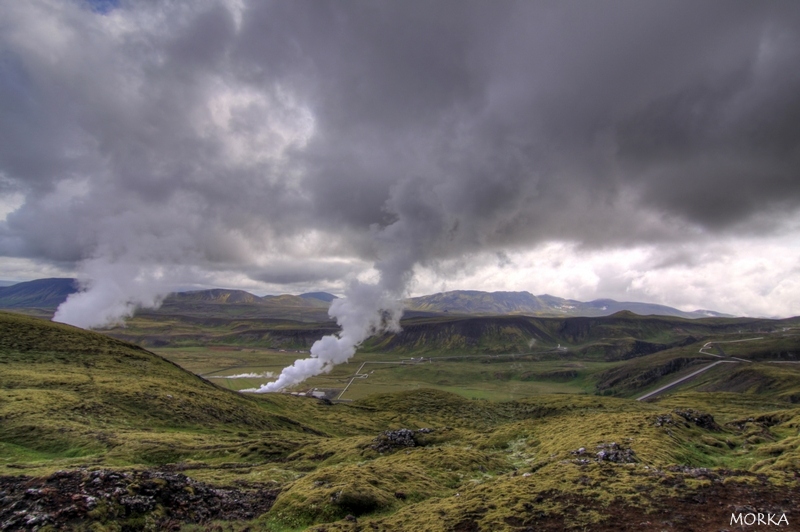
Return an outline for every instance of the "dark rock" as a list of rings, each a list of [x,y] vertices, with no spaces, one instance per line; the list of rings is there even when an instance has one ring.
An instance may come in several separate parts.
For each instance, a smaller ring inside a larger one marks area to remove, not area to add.
[[[654,426],[659,427],[673,424],[673,417],[669,414],[663,414],[657,416],[654,422]]]
[[[57,472],[46,478],[16,477],[0,477],[0,492],[3,502],[0,506],[0,530],[28,530],[47,525],[59,529],[67,529],[81,522],[95,521],[89,513],[101,504],[105,505],[104,520],[115,523],[147,516],[153,519],[159,530],[178,530],[182,523],[205,523],[212,520],[252,519],[268,511],[277,496],[277,491],[260,489],[247,490],[229,489],[217,489],[179,474],[157,470],[149,470],[124,473],[105,470],[92,471],[75,470]]]
[[[374,439],[371,448],[379,452],[389,452],[404,447],[413,447],[417,445],[414,435],[414,431],[404,428],[396,430],[385,431]]]
[[[638,461],[633,450],[629,448],[624,448],[615,442],[610,443],[604,443],[597,446],[596,461],[600,462],[605,461],[616,463],[633,463]]]
[[[717,431],[721,429],[716,423],[714,419],[710,414],[704,413],[691,409],[684,410],[675,410],[674,413],[702,428]]]

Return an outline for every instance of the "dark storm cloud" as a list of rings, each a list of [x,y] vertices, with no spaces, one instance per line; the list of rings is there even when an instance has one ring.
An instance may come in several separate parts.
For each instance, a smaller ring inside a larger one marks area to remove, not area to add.
[[[315,261],[300,261],[290,262],[278,261],[265,268],[253,271],[251,278],[271,284],[282,285],[317,283],[321,281],[334,281],[339,280],[351,273],[353,269],[352,265],[327,261]]]
[[[422,193],[414,208],[431,208],[445,212],[429,224],[437,250],[443,250],[440,237],[449,232],[468,249],[480,248],[490,240],[506,245],[559,237],[596,245],[685,238],[687,225],[722,231],[770,208],[796,209],[799,197],[797,109],[800,91],[796,72],[798,9],[791,4],[621,2],[613,4],[559,3],[373,3],[262,6],[273,31],[264,31],[257,16],[246,22],[240,41],[250,54],[266,53],[312,102],[320,131],[301,158],[308,172],[305,181],[318,216],[357,227],[393,222],[381,208],[395,191],[418,183]],[[642,224],[641,210],[659,214],[657,224]]]
[[[529,246],[548,240],[569,240],[588,248],[672,241],[735,231],[765,231],[800,208],[800,8],[796,2],[472,2],[466,1],[358,2],[228,2],[224,1],[123,3],[95,13],[83,3],[39,1],[3,5],[0,15],[0,183],[26,194],[24,205],[0,225],[0,254],[50,260],[191,264],[213,269],[233,265],[251,270],[256,262],[344,257],[372,260],[402,287],[413,265],[477,251]],[[319,278],[315,272],[274,273],[267,268],[258,278],[277,282]]]

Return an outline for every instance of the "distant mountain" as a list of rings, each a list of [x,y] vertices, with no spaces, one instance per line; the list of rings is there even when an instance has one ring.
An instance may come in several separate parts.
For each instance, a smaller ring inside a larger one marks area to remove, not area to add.
[[[172,306],[204,304],[247,305],[257,306],[280,307],[327,308],[328,303],[320,299],[285,294],[281,295],[270,295],[259,297],[243,290],[211,289],[187,292],[178,292],[171,294],[164,300],[163,304],[168,307]]]
[[[272,306],[297,307],[322,307],[327,308],[329,304],[319,299],[309,298],[304,298],[300,296],[286,294],[274,296],[268,295],[261,298],[262,304],[267,304]]]
[[[49,278],[14,284],[6,287],[0,287],[0,308],[12,309],[17,308],[42,308],[55,310],[71,294],[78,291],[77,280],[68,278]]]
[[[701,310],[690,312],[685,312],[668,306],[635,302],[620,302],[610,299],[600,299],[588,302],[561,298],[545,294],[537,296],[527,292],[487,292],[463,290],[447,292],[407,299],[406,308],[412,311],[482,315],[521,314],[537,316],[585,316],[590,317],[611,315],[620,311],[630,311],[640,315],[657,315],[687,318],[718,317],[730,317],[728,315],[712,311]]]
[[[311,292],[309,293],[305,293],[298,296],[305,299],[315,299],[329,303],[338,297],[326,292]]]
[[[488,314],[537,313],[557,308],[561,305],[576,304],[580,303],[545,295],[538,297],[526,292],[487,292],[467,290],[460,290],[434,294],[406,300],[406,307],[410,310],[434,312],[451,312],[471,314]]]
[[[593,317],[610,315],[625,310],[641,315],[657,315],[687,318],[726,317],[730,315],[708,310],[686,312],[667,306],[636,302],[620,302],[610,299],[600,299],[588,302],[562,298],[546,294],[536,296],[528,292],[489,292],[462,290],[434,294],[405,300],[406,317],[430,315],[445,313],[476,315],[522,315],[558,317],[575,316]],[[283,312],[288,317],[306,309],[313,312],[305,316],[304,321],[311,319],[327,320],[327,308],[336,296],[326,292],[312,292],[299,295],[270,295],[259,297],[243,290],[211,289],[170,294],[163,302],[163,312],[181,312],[187,309],[205,308],[204,313],[213,312],[221,306],[269,310],[268,315],[273,318],[280,318]],[[0,308],[13,309],[42,309],[53,311],[71,294],[78,291],[77,280],[68,278],[49,278],[20,283],[0,288]]]
[[[242,290],[213,289],[209,290],[204,290],[172,293],[165,300],[172,300],[180,302],[196,302],[219,303],[253,304],[258,302],[261,298]]]
[[[11,286],[19,283],[16,281],[14,281],[0,280],[0,287],[4,287]]]

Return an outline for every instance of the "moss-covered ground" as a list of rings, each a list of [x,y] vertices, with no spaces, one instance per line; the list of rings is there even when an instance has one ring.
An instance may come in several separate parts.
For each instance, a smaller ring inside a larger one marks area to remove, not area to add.
[[[242,395],[194,375],[156,354],[109,337],[24,316],[0,313],[0,477],[37,478],[65,469],[174,470],[212,486],[280,491],[269,511],[247,520],[170,523],[182,530],[433,530],[720,530],[728,527],[731,508],[746,507],[785,512],[791,525],[799,524],[800,410],[788,392],[798,384],[792,370],[762,362],[753,363],[755,384],[732,391],[712,387],[744,378],[721,375],[645,402],[593,393],[599,374],[622,367],[620,361],[521,358],[396,365],[370,374],[378,389],[394,378],[417,383],[393,393],[364,393],[351,402],[338,404],[285,394],[262,396]],[[72,526],[88,530],[123,530],[120,519],[158,528],[167,510],[157,508],[138,514],[95,512]],[[568,383],[577,393],[517,393],[502,397],[502,389],[516,383]],[[211,350],[225,365],[242,357],[294,357],[280,352]],[[411,428],[414,444],[377,445],[383,432]],[[467,397],[441,389],[466,383],[496,400]],[[183,350],[202,369],[216,368],[197,351]],[[776,393],[759,384],[763,378],[775,379]]]

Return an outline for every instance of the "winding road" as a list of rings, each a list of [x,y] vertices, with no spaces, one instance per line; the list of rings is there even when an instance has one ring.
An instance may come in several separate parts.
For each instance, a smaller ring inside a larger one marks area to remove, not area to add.
[[[730,360],[719,360],[708,365],[688,375],[684,376],[638,398],[636,399],[639,401],[645,400],[652,396],[656,395],[662,392],[696,376],[699,374],[704,372],[719,364],[726,363],[738,363],[738,361]]]
[[[675,386],[693,378],[719,364],[724,363],[751,363],[753,361],[728,355],[724,351],[718,344],[729,343],[734,343],[761,340],[765,337],[761,337],[723,341],[713,341],[705,343],[700,349],[699,353],[721,359],[706,366],[692,373],[679,378],[653,391],[647,393],[637,398],[636,401],[641,401],[646,400],[663,392]],[[800,363],[793,361],[761,361],[765,363]],[[719,354],[712,353],[707,351],[713,346],[718,350]],[[783,333],[788,329],[784,328]]]

